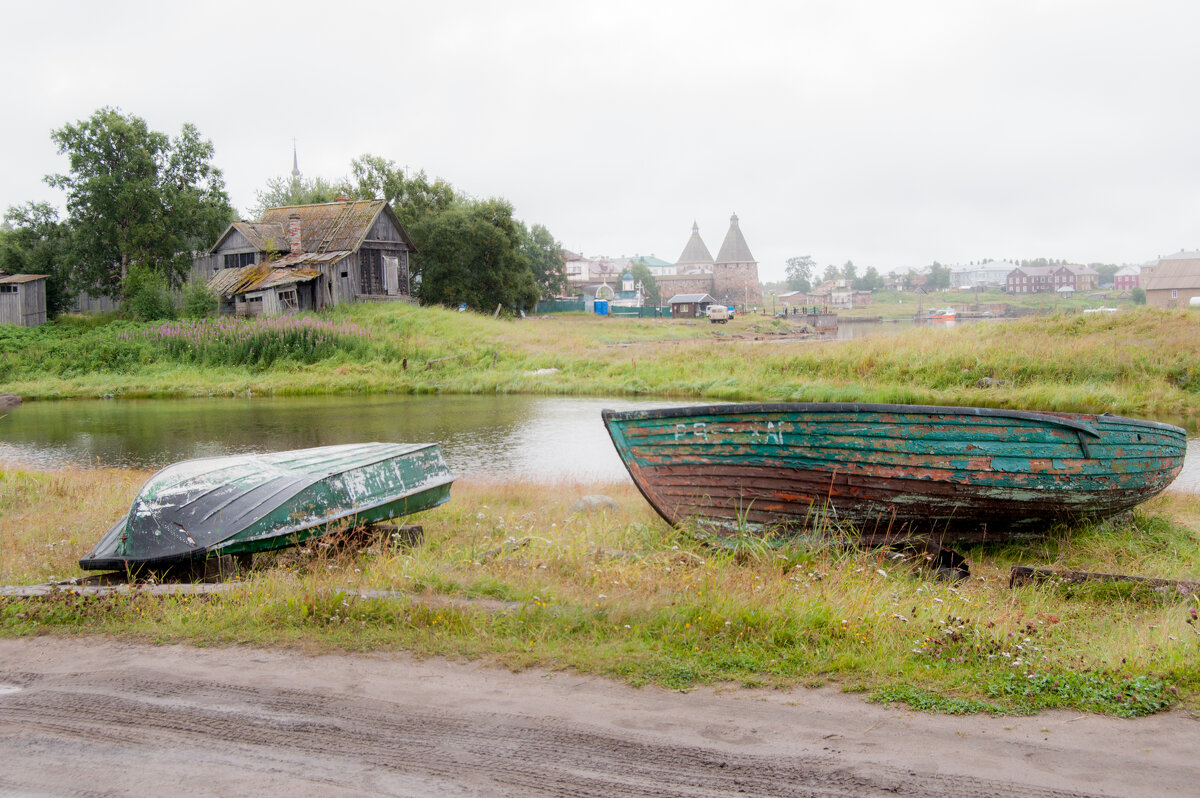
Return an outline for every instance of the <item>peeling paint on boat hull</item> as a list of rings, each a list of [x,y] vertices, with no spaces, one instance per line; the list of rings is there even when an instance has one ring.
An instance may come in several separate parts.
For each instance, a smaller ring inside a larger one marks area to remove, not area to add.
[[[1181,470],[1186,440],[1184,430],[1167,424],[1103,415],[1050,413],[931,406],[815,403],[721,405],[625,412],[603,411],[604,422],[626,467],[643,495],[668,522],[678,525],[693,520],[721,530],[795,528],[851,525],[857,538],[873,543],[907,534],[929,534],[960,541],[998,540],[1041,531],[1055,523],[1107,516],[1132,507],[1163,490]]]
[[[286,548],[337,528],[380,522],[427,509],[447,501],[453,479],[437,444],[372,443],[331,446],[266,454],[197,459],[174,464],[155,474],[139,492],[128,514],[117,522],[79,565],[86,570],[164,567],[210,556],[251,553]]]

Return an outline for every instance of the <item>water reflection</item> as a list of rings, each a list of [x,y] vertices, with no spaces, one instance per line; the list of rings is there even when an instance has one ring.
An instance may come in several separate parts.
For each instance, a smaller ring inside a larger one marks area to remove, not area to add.
[[[438,442],[455,474],[488,479],[526,478],[538,481],[620,479],[625,473],[599,418],[601,408],[625,409],[671,405],[679,402],[523,396],[337,397],[51,402],[26,403],[0,421],[0,459],[27,463],[45,468],[106,466],[156,468],[187,458],[280,450],[365,441]]]
[[[628,478],[599,417],[602,408],[626,409],[694,404],[699,402],[516,396],[380,396],[235,399],[38,402],[24,404],[0,419],[0,461],[17,461],[44,468],[111,466],[157,468],[187,458],[280,450],[365,441],[438,442],[455,474],[476,479],[526,479],[538,482],[616,480]],[[1188,457],[1174,489],[1200,492],[1200,444],[1193,420],[1159,419],[1189,427]]]

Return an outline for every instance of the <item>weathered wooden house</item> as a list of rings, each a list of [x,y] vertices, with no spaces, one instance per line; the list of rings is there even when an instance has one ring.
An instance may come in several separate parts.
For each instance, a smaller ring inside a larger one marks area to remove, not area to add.
[[[394,299],[411,297],[409,256],[417,250],[389,204],[383,200],[348,201],[267,209],[258,222],[235,222],[226,229],[209,251],[208,261],[215,271],[206,284],[222,298],[222,312],[245,316],[274,315],[305,310],[317,310],[347,302],[369,299]]]
[[[47,321],[46,284],[47,275],[19,274],[17,275],[0,275],[0,324],[8,324],[31,327],[43,324]]]

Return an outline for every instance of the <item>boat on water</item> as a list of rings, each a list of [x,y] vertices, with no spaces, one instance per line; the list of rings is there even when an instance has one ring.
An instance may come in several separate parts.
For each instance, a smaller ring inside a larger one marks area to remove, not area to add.
[[[957,318],[957,313],[955,309],[951,307],[943,309],[930,311],[929,321],[955,321]]]
[[[242,555],[288,547],[336,529],[377,523],[437,506],[448,500],[453,478],[437,444],[367,443],[329,446],[264,454],[215,457],[182,461],[158,471],[140,490],[127,515],[117,522],[79,564],[85,570],[167,568],[226,554]]]
[[[1181,470],[1186,446],[1185,430],[1168,424],[1107,415],[1037,412],[982,408],[848,403],[794,403],[713,405],[629,411],[603,410],[603,420],[618,452],[639,490],[656,511],[673,526],[693,522],[719,535],[744,532],[788,534],[790,530],[823,528],[865,543],[881,543],[911,534],[963,541],[1001,540],[1040,533],[1056,523],[1101,518],[1133,507],[1164,490]]]

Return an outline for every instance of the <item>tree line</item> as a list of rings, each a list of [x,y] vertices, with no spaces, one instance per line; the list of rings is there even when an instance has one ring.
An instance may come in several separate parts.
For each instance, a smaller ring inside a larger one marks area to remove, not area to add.
[[[787,258],[785,276],[788,290],[808,292],[819,282],[845,280],[853,290],[867,290],[872,291],[881,290],[884,286],[884,279],[872,265],[860,274],[857,266],[850,259],[841,267],[832,264],[827,266],[817,282],[817,266],[815,260],[809,255]]]
[[[8,208],[0,232],[0,273],[47,274],[47,311],[53,316],[69,309],[78,291],[119,300],[126,309],[136,308],[138,295],[182,287],[196,254],[207,249],[237,216],[226,194],[222,172],[213,164],[213,145],[188,123],[175,138],[151,129],[142,118],[104,107],[85,120],[65,125],[51,134],[60,154],[68,157],[67,172],[45,176],[46,183],[65,192],[66,219],[48,202],[30,202]],[[274,178],[258,194],[257,214],[267,207],[333,201],[343,194],[352,199],[382,199],[390,202],[418,250],[409,260],[415,294],[422,304],[464,305],[488,312],[499,305],[510,312],[531,309],[540,297],[558,294],[566,287],[564,248],[542,224],[529,226],[514,217],[511,203],[502,198],[477,199],[419,171],[409,177],[389,159],[367,154],[351,161],[352,177],[338,180]]]

